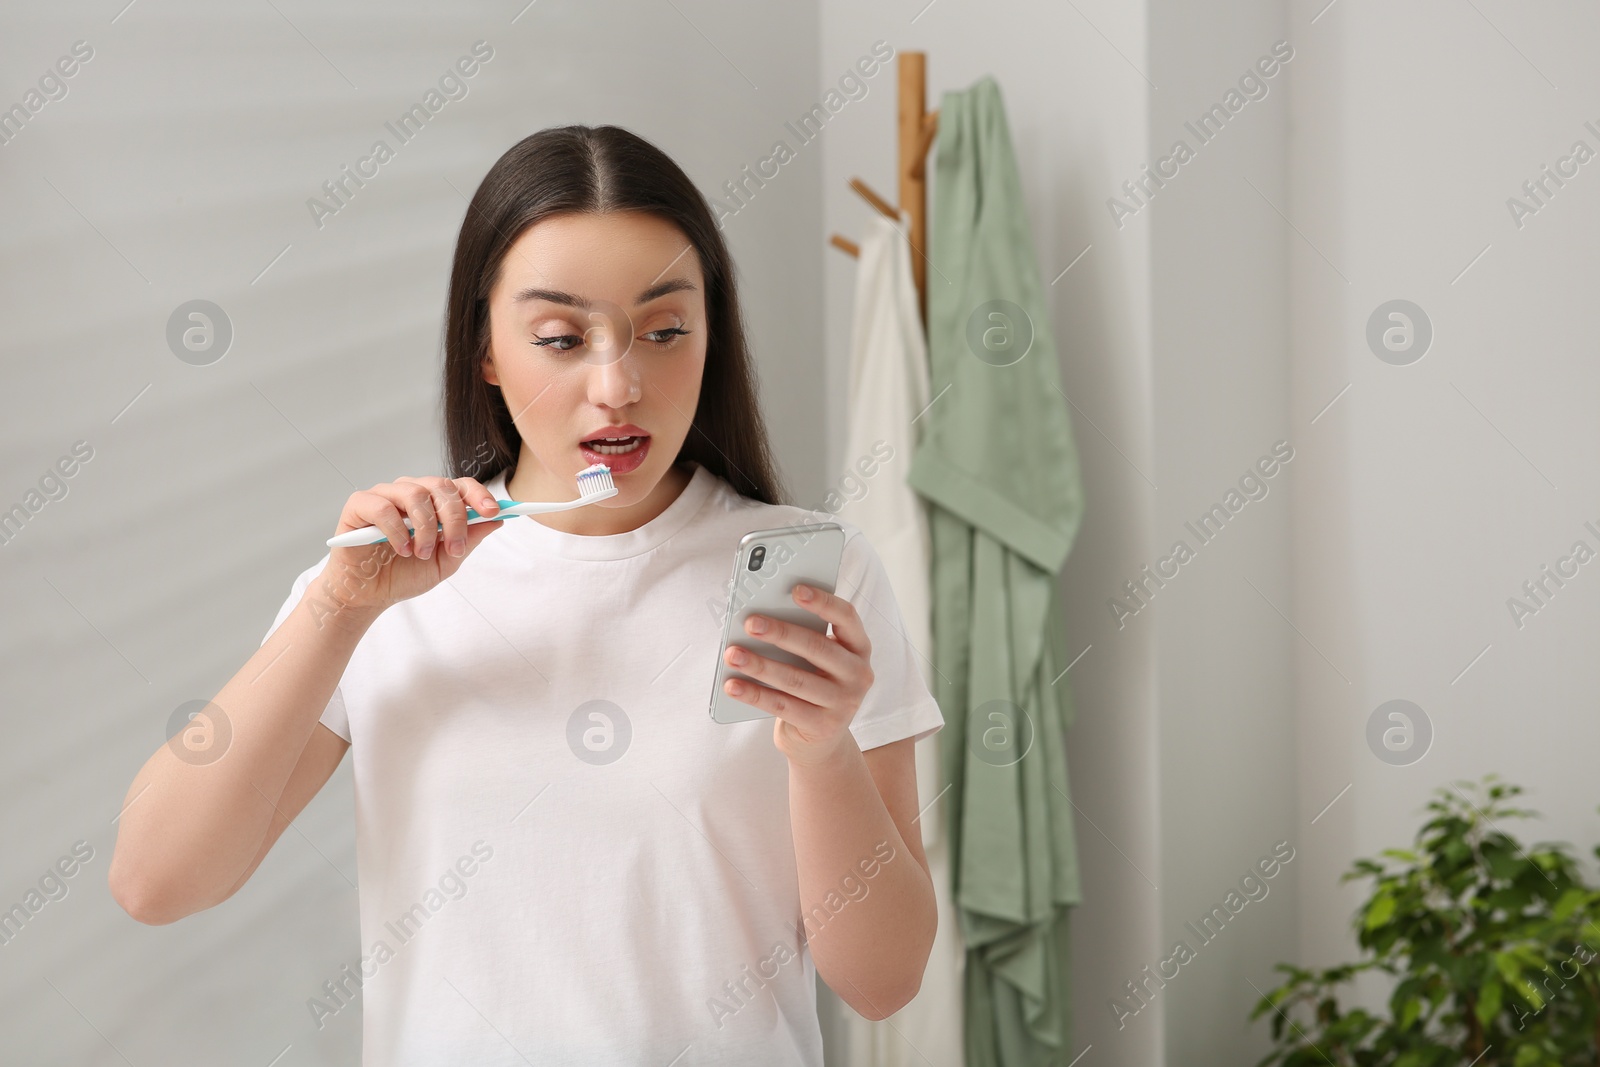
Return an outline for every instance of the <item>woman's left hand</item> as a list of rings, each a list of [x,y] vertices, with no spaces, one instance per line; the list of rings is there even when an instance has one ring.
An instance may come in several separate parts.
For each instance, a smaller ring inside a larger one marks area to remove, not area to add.
[[[869,665],[871,645],[857,611],[848,600],[809,586],[796,585],[791,594],[794,602],[832,625],[832,634],[823,635],[809,628],[754,614],[746,620],[746,633],[809,661],[817,673],[763,656],[731,643],[725,654],[726,663],[751,679],[729,678],[723,685],[729,695],[775,716],[774,743],[792,762],[812,764],[829,760],[850,737],[848,727],[875,679]]]

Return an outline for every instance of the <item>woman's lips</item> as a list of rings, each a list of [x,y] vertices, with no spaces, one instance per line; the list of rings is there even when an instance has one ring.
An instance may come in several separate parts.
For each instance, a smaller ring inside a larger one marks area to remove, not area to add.
[[[630,452],[619,454],[598,452],[591,448],[587,442],[581,443],[579,447],[587,465],[602,464],[610,468],[613,475],[624,474],[635,470],[643,463],[651,444],[651,437],[643,436],[639,445]]]

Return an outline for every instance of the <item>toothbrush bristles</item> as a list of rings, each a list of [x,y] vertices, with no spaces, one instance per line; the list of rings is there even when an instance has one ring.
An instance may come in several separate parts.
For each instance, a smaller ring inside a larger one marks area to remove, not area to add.
[[[586,498],[615,488],[610,468],[602,464],[596,464],[578,473],[577,480],[580,498]]]

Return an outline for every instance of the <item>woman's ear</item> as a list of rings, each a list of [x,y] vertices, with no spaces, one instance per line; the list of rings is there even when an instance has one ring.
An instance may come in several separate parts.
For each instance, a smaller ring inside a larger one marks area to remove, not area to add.
[[[498,379],[491,356],[485,355],[481,363],[481,371],[483,379],[489,384],[497,386],[501,384]]]

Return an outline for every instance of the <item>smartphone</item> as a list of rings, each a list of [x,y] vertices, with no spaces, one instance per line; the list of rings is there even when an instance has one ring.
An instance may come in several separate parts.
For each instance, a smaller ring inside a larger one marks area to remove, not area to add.
[[[730,677],[763,684],[728,665],[725,658],[729,644],[736,644],[757,654],[808,670],[815,670],[807,660],[746,633],[745,622],[753,613],[827,633],[827,622],[795,602],[791,593],[796,584],[805,584],[832,593],[836,585],[845,537],[839,524],[829,522],[748,532],[741,540],[736,553],[710,703],[710,717],[717,723],[731,723],[771,717],[768,713],[727,694],[723,686]]]

